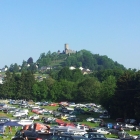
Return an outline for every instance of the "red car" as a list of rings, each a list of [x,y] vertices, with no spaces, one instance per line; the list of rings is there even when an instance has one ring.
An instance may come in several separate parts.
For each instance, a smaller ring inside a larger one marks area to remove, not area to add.
[[[34,113],[37,113],[39,109],[32,109],[33,114]]]
[[[57,106],[59,104],[55,103],[51,103],[51,104],[48,105],[50,106]]]
[[[124,122],[124,119],[122,118],[118,118],[117,117],[116,122]]]

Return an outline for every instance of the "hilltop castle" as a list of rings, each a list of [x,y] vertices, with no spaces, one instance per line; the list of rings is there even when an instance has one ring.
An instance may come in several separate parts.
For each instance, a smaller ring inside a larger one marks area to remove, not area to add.
[[[75,53],[77,52],[69,49],[69,45],[67,44],[65,44],[64,47],[64,53],[67,54]]]
[[[62,54],[69,54],[76,53],[76,51],[69,49],[69,45],[68,44],[64,44],[64,50]],[[58,50],[59,55],[60,53],[60,51]]]

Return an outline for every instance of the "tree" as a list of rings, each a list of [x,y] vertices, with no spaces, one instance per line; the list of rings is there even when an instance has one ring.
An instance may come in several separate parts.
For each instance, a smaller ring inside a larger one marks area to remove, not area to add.
[[[16,62],[13,67],[13,72],[19,72],[19,66]]]
[[[109,101],[111,100],[115,93],[117,85],[116,87],[116,78],[113,76],[108,76],[101,84],[100,100],[101,105],[105,108],[110,112],[110,102]]]
[[[10,93],[10,89],[11,79],[12,75],[11,75],[10,71],[6,71],[4,80],[3,81],[2,94],[3,92],[2,97],[4,98],[11,97]]]
[[[93,77],[90,77],[86,79],[85,80],[78,84],[77,99],[79,102],[90,102],[99,103],[99,99],[100,95],[99,96],[100,92],[100,83],[97,79]]]
[[[33,58],[31,56],[27,61],[28,64],[33,64]]]
[[[21,88],[20,90],[22,97],[20,98],[25,99],[32,99],[33,87],[33,86],[35,83],[35,79],[33,73],[30,71],[26,72],[22,72],[21,75],[21,83],[20,81]]]
[[[132,70],[136,73],[135,77],[136,76],[135,80],[135,84],[136,86],[135,90],[132,91],[135,92],[134,99],[134,105],[135,115],[136,119],[140,120],[140,113],[139,109],[140,105],[140,71],[138,71]]]
[[[135,91],[134,89],[136,88],[135,79],[135,73],[133,71],[129,70],[128,70],[126,71],[125,71],[123,75],[118,79],[116,85],[117,83],[117,86],[115,94],[113,98],[112,99],[113,102],[110,103],[110,112],[113,114],[111,115],[117,117],[122,116],[124,118],[130,118],[134,117],[135,112],[134,108],[135,104],[135,98],[134,100],[135,95]]]
[[[78,81],[79,82],[83,80],[83,75],[80,69],[76,69],[72,70],[72,76],[71,81],[76,82]]]
[[[50,92],[50,96],[53,101],[70,101],[74,100],[74,96],[73,98],[72,94],[75,88],[73,87],[75,87],[75,83],[65,80],[62,80],[58,82],[55,82],[51,88]]]
[[[67,67],[65,67],[59,71],[58,76],[58,80],[62,79],[70,81],[72,76],[72,71]]]

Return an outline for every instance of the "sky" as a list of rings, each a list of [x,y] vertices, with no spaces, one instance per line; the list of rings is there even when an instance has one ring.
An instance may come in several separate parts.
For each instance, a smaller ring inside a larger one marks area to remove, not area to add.
[[[33,58],[34,62],[36,62],[40,55],[49,51],[51,51],[51,53],[64,50],[64,45],[66,42],[71,50],[79,51],[84,49],[89,51],[94,54],[105,55],[113,60],[125,66],[123,67],[134,69],[140,69],[140,6],[140,0],[0,0],[0,65],[0,69],[7,65],[8,67],[12,64],[22,65],[23,60],[27,61],[29,57]]]

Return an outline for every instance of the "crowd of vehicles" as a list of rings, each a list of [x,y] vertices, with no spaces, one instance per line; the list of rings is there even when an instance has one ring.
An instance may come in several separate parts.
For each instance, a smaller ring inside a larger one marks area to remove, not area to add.
[[[29,139],[36,140],[41,140],[48,139],[59,140],[62,136],[63,134],[63,140],[71,139],[75,140],[87,140],[92,138],[94,140],[95,136],[95,134],[97,139],[99,140],[103,140],[108,139],[104,136],[112,134],[116,136],[121,139],[124,138],[139,139],[139,137],[137,136],[132,136],[125,132],[125,130],[128,131],[135,131],[139,130],[139,126],[134,125],[130,123],[130,122],[134,122],[134,119],[124,120],[121,118],[117,118],[115,123],[114,123],[103,121],[110,118],[109,114],[105,111],[98,107],[93,104],[90,105],[88,104],[86,109],[86,105],[79,104],[77,105],[74,103],[70,103],[70,107],[66,102],[58,103],[57,106],[56,110],[48,110],[40,103],[28,104],[25,101],[24,103],[16,104],[18,108],[13,104],[3,108],[2,111],[7,114],[7,113],[12,115],[13,119],[13,120],[8,119],[10,118],[0,118],[1,127],[2,126],[13,125],[24,126],[24,132],[28,137],[32,137]],[[96,124],[100,124],[99,125],[98,127],[93,127],[93,128],[87,125],[83,124],[83,121],[85,121]],[[22,140],[23,138],[21,133],[17,132],[13,139],[14,140]],[[99,116],[100,117],[96,118],[92,117],[93,110],[97,110],[94,112],[98,112]],[[79,116],[82,115],[89,116],[84,120]],[[56,103],[52,103],[47,105],[55,105],[56,107]],[[104,118],[100,116],[109,116]],[[129,124],[124,121],[129,121]],[[45,102],[44,106],[48,103]],[[48,131],[48,125],[49,127],[49,134]],[[3,134],[4,132],[4,128],[3,130]],[[78,138],[79,135],[79,139],[75,139]],[[2,132],[2,131],[0,131],[1,134]],[[8,124],[5,123],[8,122]],[[69,137],[72,136],[74,137]]]

